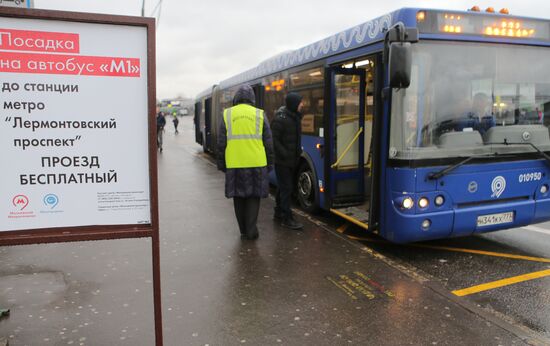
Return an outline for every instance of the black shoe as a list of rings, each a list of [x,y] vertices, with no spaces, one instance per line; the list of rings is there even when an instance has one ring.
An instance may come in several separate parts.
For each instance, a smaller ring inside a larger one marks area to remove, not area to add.
[[[283,217],[281,213],[277,212],[275,212],[273,216],[273,219],[276,221],[282,221]]]
[[[259,235],[259,233],[257,233],[251,236],[249,236],[245,234],[241,234],[241,240],[254,240],[258,239]]]
[[[294,230],[299,230],[303,228],[303,225],[300,223],[292,219],[286,219],[288,220],[283,220],[283,222],[281,224],[283,227]]]

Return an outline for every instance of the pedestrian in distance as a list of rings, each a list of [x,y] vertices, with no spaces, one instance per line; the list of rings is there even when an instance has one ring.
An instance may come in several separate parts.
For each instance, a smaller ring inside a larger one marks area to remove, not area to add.
[[[277,180],[277,185],[276,204],[274,212],[274,219],[281,222],[283,227],[295,230],[303,229],[303,225],[295,220],[291,208],[291,201],[292,193],[295,182],[296,173],[302,151],[301,142],[301,122],[302,116],[301,112],[303,105],[301,96],[297,93],[291,92],[285,97],[285,105],[278,109],[271,125],[272,129],[275,157],[275,169]]]
[[[273,166],[273,147],[271,131],[263,110],[256,108],[254,91],[247,83],[239,87],[233,99],[233,106],[224,110],[218,133],[218,147],[217,168],[225,173],[225,196],[233,199],[234,209],[242,239],[249,240],[257,239],[259,235],[257,221],[261,199],[269,196],[269,184],[268,175]]]
[[[158,112],[156,120],[157,124],[157,145],[160,152],[164,151],[163,150],[163,136],[164,128],[166,124],[166,120],[164,115],[163,112]]]
[[[175,134],[178,134],[179,133],[178,128],[179,123],[179,119],[178,119],[176,114],[174,112],[173,117],[173,122],[175,130]]]

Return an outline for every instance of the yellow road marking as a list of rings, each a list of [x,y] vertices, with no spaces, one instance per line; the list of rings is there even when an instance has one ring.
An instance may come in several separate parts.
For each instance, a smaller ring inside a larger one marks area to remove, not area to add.
[[[389,243],[386,241],[382,240],[374,239],[359,237],[351,235],[346,235],[349,239],[358,241],[362,241],[374,243]]]
[[[523,282],[540,278],[550,276],[550,269],[548,270],[540,271],[509,278],[479,285],[468,288],[453,291],[451,292],[457,296],[464,296],[490,290],[501,287]],[[406,244],[405,246],[457,252],[467,253],[512,259],[546,263],[550,263],[550,259],[535,257],[510,254],[478,250],[440,246],[434,246],[419,244]],[[369,239],[348,235],[347,238],[354,240],[372,242],[387,243],[387,241],[375,239]]]
[[[488,256],[499,257],[511,259],[524,260],[529,261],[546,263],[550,263],[550,258],[545,258],[535,257],[519,255],[503,253],[487,251],[471,249],[440,246],[435,246],[420,244],[404,244],[401,246],[406,246],[424,248],[436,250],[440,250],[456,252],[469,253]],[[355,237],[347,236],[351,239],[355,240],[371,242],[388,243],[388,242],[384,240],[372,239]]]
[[[459,290],[452,291],[452,293],[458,296],[464,296],[485,291],[505,286],[527,281],[544,277],[550,276],[550,269],[548,270],[540,271],[518,276],[500,280],[463,289]]]
[[[354,236],[350,235],[347,235],[348,238],[352,240],[365,241],[367,241],[367,239]]]
[[[486,251],[469,249],[448,247],[438,246],[434,246],[418,244],[410,244],[410,246],[416,247],[433,249],[438,250],[443,250],[457,252],[469,253],[489,256],[506,258],[530,261],[546,263],[550,263],[550,259],[546,258],[533,257],[527,256],[518,255],[502,253]]]
[[[345,223],[347,224],[344,224],[338,228],[337,227],[337,232],[341,233],[345,232],[348,228],[349,227],[349,223]]]

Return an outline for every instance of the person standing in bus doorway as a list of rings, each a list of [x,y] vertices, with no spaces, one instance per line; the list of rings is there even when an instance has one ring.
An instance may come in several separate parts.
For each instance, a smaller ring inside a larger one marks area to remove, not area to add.
[[[177,134],[180,132],[178,131],[179,119],[178,120],[177,115],[174,111],[173,118],[173,122],[175,130],[175,134]]]
[[[164,127],[166,124],[166,120],[164,115],[163,112],[158,112],[156,120],[157,124],[157,144],[158,148],[162,153],[163,149],[163,137]]]
[[[272,123],[273,138],[275,155],[275,170],[277,178],[277,185],[276,204],[274,214],[274,219],[280,221],[283,227],[295,230],[302,229],[303,225],[295,220],[291,210],[291,198],[297,169],[302,152],[301,143],[301,120],[302,116],[301,112],[303,105],[302,98],[299,94],[291,92],[285,97],[285,105],[278,110]]]
[[[261,198],[267,198],[269,191],[268,175],[273,166],[273,147],[271,130],[262,110],[255,107],[255,98],[254,91],[247,83],[239,87],[233,99],[233,106],[224,110],[223,119],[220,123],[218,139],[218,149],[217,168],[225,173],[225,197],[233,198],[234,209],[241,235],[241,239],[253,240],[258,238],[259,234],[257,226],[257,221]]]

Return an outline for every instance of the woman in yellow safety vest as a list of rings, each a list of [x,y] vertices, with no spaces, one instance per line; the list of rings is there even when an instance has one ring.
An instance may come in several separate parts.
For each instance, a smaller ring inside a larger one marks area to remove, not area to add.
[[[242,239],[253,240],[258,238],[259,234],[257,226],[257,220],[261,198],[266,198],[269,193],[269,186],[268,175],[273,166],[273,147],[271,131],[263,110],[255,107],[255,98],[254,91],[247,83],[239,87],[233,99],[233,107],[225,109],[218,133],[218,148],[217,167],[225,173],[225,196],[233,199],[235,212]]]

